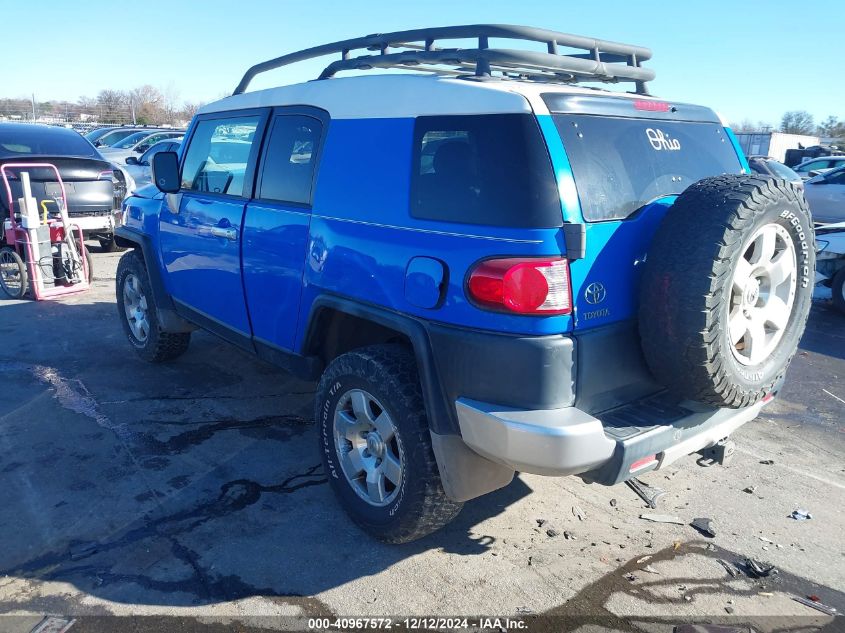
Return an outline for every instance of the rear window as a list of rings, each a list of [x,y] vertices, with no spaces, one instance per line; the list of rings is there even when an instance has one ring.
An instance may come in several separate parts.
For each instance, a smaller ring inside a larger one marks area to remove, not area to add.
[[[3,126],[0,132],[0,157],[33,156],[71,156],[93,158],[99,158],[97,152],[87,139],[73,131],[62,128],[53,128],[45,126],[20,126],[11,125]]]
[[[700,179],[726,173],[740,173],[741,165],[734,149],[722,126],[717,123],[625,118],[578,114],[554,114],[553,118],[564,144],[578,191],[584,218],[589,221],[617,220],[626,218],[645,205],[661,197],[678,194]]]
[[[507,227],[536,228],[561,226],[562,222],[560,201],[550,160],[536,120],[529,114],[418,117],[415,128],[413,167],[411,189],[411,216],[421,219]]]
[[[797,180],[801,178],[797,173],[785,165],[777,161],[771,160],[773,161],[767,161],[767,165],[776,176],[788,180]]]

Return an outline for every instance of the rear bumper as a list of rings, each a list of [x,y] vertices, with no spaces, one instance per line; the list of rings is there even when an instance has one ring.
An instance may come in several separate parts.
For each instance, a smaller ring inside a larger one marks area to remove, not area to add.
[[[574,407],[542,410],[513,409],[461,398],[455,404],[463,441],[477,453],[493,461],[519,471],[547,475],[567,475],[578,474],[591,481],[611,485],[648,471],[663,468],[681,457],[713,445],[759,414],[763,403],[743,409],[715,409],[688,402],[673,403],[664,396],[657,396],[595,416]]]

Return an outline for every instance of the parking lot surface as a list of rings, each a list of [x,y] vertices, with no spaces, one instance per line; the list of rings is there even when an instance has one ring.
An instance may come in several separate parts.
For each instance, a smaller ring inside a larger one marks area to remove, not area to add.
[[[92,291],[53,302],[0,300],[0,509],[0,628],[28,632],[46,613],[77,616],[77,630],[96,630],[95,615],[176,615],[211,624],[238,621],[245,630],[284,627],[274,616],[543,615],[595,618],[599,630],[672,630],[659,627],[686,617],[757,618],[758,630],[786,630],[789,625],[835,630],[836,621],[791,599],[811,595],[845,612],[845,319],[822,302],[816,304],[782,396],[736,434],[737,452],[728,467],[698,465],[695,455],[642,479],[667,491],[653,511],[625,486],[611,488],[585,484],[578,479],[521,475],[507,488],[467,504],[457,520],[439,533],[405,546],[384,546],[358,531],[336,503],[321,468],[312,411],[313,386],[246,355],[210,335],[195,333],[189,352],[175,363],[149,366],[130,350],[116,315],[113,279],[119,254],[94,253],[95,283]],[[733,565],[748,557],[775,565],[780,573],[753,580]],[[687,524],[698,516],[712,519],[717,536],[708,539]],[[680,517],[683,525],[648,522],[639,516],[647,511]],[[801,521],[789,517],[796,508],[810,511],[812,519]],[[724,560],[738,573],[733,578],[716,559]]]

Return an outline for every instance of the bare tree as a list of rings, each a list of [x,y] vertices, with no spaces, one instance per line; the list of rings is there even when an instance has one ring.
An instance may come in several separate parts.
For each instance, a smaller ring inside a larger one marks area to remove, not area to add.
[[[127,121],[127,112],[128,98],[127,94],[121,91],[113,90],[103,90],[98,93],[97,100],[99,120],[104,123],[122,123]]]
[[[156,88],[150,85],[144,85],[130,91],[130,103],[135,122],[139,124],[153,124],[158,122],[162,119],[161,108],[163,97],[160,91]]]
[[[781,132],[793,134],[802,134],[807,135],[812,134],[815,130],[815,126],[812,115],[805,111],[789,111],[783,115],[781,123]]]

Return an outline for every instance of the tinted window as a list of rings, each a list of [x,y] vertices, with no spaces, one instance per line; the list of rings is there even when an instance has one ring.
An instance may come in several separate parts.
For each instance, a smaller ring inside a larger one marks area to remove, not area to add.
[[[299,115],[284,115],[276,117],[273,123],[266,150],[258,197],[262,199],[310,204],[312,185],[322,127],[320,121],[311,117]]]
[[[150,136],[151,132],[136,132],[126,137],[122,140],[110,146],[117,149],[129,149],[142,140]]]
[[[845,185],[845,170],[841,170],[829,174],[823,179],[830,184]]]
[[[102,146],[111,146],[129,136],[138,133],[134,130],[131,129],[127,130],[119,130],[110,132],[100,137],[97,141]]]
[[[506,114],[468,116],[418,117],[415,128],[413,168],[411,191],[411,215],[422,219],[513,227],[554,227],[563,224],[559,195],[549,157],[534,115]]]
[[[71,156],[99,158],[98,154],[89,141],[74,131],[63,128],[32,125],[22,125],[10,124],[0,126],[0,157],[25,156],[29,155],[38,156]]]
[[[182,188],[196,191],[227,194],[239,196],[243,195],[244,181],[246,169],[259,120],[258,116],[205,119],[198,123],[188,146],[182,170]]]
[[[172,151],[174,144],[164,141],[155,144],[146,151],[138,160],[140,164],[150,164],[154,155],[162,151]]]
[[[700,179],[725,173],[739,173],[741,169],[738,157],[722,126],[717,123],[689,122],[582,115],[557,114],[553,117],[562,138],[571,166],[585,219],[591,221],[623,219],[653,200],[664,196],[678,194]]]

